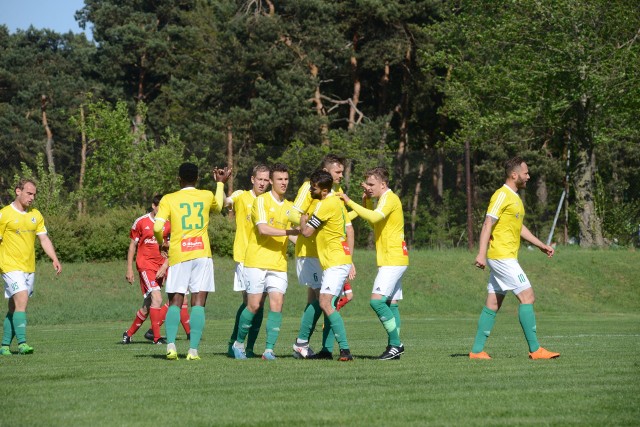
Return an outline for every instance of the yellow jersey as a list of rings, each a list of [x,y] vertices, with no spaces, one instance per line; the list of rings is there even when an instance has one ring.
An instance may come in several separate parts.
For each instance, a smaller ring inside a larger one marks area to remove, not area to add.
[[[293,209],[301,214],[307,213],[312,214],[318,201],[311,198],[310,187],[310,183],[307,179],[299,189],[296,197],[293,203]],[[295,246],[295,257],[312,257],[317,258],[318,256],[315,239],[315,232],[313,236],[307,237],[300,235],[297,238]]]
[[[408,251],[404,237],[404,216],[401,202],[398,196],[389,189],[379,198],[374,211],[358,204],[351,199],[347,205],[352,209],[362,218],[373,224],[375,239],[377,262],[377,266],[404,266],[409,265]]]
[[[233,252],[233,260],[239,263],[243,263],[244,261],[250,233],[251,233],[254,226],[251,217],[252,206],[256,198],[253,190],[239,190],[232,193],[229,197],[232,201],[235,214],[236,231],[235,234]]]
[[[171,226],[171,236],[169,252],[169,266],[197,258],[212,257],[208,232],[209,218],[210,212],[220,213],[223,202],[223,183],[218,183],[215,196],[211,191],[197,189],[193,187],[185,187],[178,191],[163,196],[160,202],[154,225],[154,234],[158,242],[162,242],[162,229],[165,222],[170,220]]]
[[[35,272],[35,241],[36,235],[47,233],[43,217],[37,209],[33,208],[29,208],[24,212],[19,211],[11,204],[0,210],[0,260],[0,272],[5,273],[13,271],[19,271],[27,273],[31,273]]]
[[[517,259],[520,243],[520,235],[525,214],[524,206],[521,199],[518,194],[505,184],[492,195],[486,215],[490,216],[497,220],[494,224],[491,235],[487,257],[491,259]]]
[[[311,218],[307,224],[312,225],[316,228],[316,242],[320,263],[323,270],[332,267],[352,263],[352,255],[346,239],[346,227],[351,224],[347,211],[341,198],[327,196],[326,198],[318,202]],[[320,223],[314,225],[314,216]]]
[[[261,235],[257,229],[257,224],[266,224],[275,228],[286,230],[289,225],[288,214],[292,207],[292,203],[287,200],[280,201],[276,199],[271,190],[257,197],[252,207],[251,216],[252,222],[254,226],[250,234],[245,257],[244,266],[251,268],[259,268],[269,270],[287,272],[287,252],[288,236],[271,236]]]

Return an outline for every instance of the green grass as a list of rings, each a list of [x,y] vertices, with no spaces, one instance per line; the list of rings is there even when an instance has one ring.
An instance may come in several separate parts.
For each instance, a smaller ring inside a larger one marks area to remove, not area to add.
[[[256,359],[241,362],[226,358],[226,345],[239,299],[231,289],[232,261],[216,258],[217,291],[207,303],[207,323],[200,350],[201,362],[164,361],[164,347],[146,343],[139,332],[133,345],[119,345],[122,331],[127,329],[140,302],[139,289],[124,282],[125,263],[64,265],[63,275],[54,279],[48,264],[39,265],[35,294],[29,306],[29,341],[36,349],[33,355],[0,358],[0,378],[5,393],[0,405],[0,425],[343,425],[638,425],[640,412],[640,305],[638,253],[634,252],[562,250],[552,259],[524,250],[520,259],[536,290],[538,331],[542,345],[563,355],[552,361],[528,361],[526,344],[517,319],[515,298],[507,298],[486,349],[494,358],[490,361],[470,361],[467,357],[484,297],[487,274],[472,267],[474,254],[463,251],[429,251],[412,253],[412,264],[405,277],[402,334],[407,352],[399,361],[382,362],[375,360],[386,344],[384,331],[368,306],[368,296],[375,271],[372,252],[357,252],[358,279],[354,282],[356,298],[343,312],[355,362],[294,360],[289,354],[306,296],[291,274],[282,329],[276,351],[280,358],[272,363]],[[182,356],[189,345],[182,335],[177,345]],[[260,349],[264,342],[263,331],[258,340]]]

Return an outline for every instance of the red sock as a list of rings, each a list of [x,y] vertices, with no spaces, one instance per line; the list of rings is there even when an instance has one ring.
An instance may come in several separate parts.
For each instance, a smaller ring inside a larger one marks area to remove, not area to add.
[[[169,303],[167,302],[160,308],[161,312],[161,316],[159,322],[159,326],[163,326],[162,325],[165,321],[167,312],[169,307]]]
[[[146,319],[148,315],[141,310],[143,309],[139,309],[136,314],[136,316],[132,324],[128,330],[127,331],[127,335],[130,337],[134,335],[144,322]]]
[[[186,334],[190,335],[190,318],[188,310],[188,304],[184,303],[183,304],[180,313],[180,320]]]
[[[150,307],[150,314],[151,326],[153,331],[154,337],[154,342],[157,342],[161,337],[160,330],[160,326],[162,319],[163,321],[162,314],[162,308],[158,308]]]

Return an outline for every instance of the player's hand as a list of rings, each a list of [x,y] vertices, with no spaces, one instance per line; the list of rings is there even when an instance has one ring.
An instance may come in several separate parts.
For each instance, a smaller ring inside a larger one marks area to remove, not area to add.
[[[132,269],[128,269],[126,274],[125,277],[127,281],[131,284],[133,284],[134,278],[133,270]]]
[[[57,260],[52,262],[54,268],[56,272],[56,275],[58,275],[61,273],[62,269],[62,267],[59,261],[58,262]]]
[[[351,199],[348,197],[346,193],[341,192],[336,194],[342,199],[345,204],[349,204],[348,203]]]
[[[348,278],[350,281],[355,279],[356,275],[356,269],[354,264],[352,264],[351,267],[350,272],[349,270]]]
[[[221,182],[226,183],[232,173],[232,168],[226,167],[222,168],[214,168],[212,172],[212,174],[216,182]]]
[[[548,245],[542,245],[544,246],[540,247],[540,250],[544,253],[550,258],[554,255],[555,251],[556,250],[552,247]]]
[[[156,273],[156,278],[160,279],[161,278],[165,277],[168,266],[167,267],[166,263],[160,267]]]
[[[476,267],[481,269],[484,270],[486,266],[486,257],[479,255],[478,255],[475,260],[475,265]]]

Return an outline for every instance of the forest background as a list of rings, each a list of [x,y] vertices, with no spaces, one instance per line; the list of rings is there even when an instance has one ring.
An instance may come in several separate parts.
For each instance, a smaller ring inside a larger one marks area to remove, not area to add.
[[[75,19],[94,33],[91,42],[84,35],[31,28],[11,33],[0,25],[0,206],[11,202],[17,176],[32,175],[39,183],[37,207],[44,212],[53,241],[64,261],[122,259],[128,245],[128,230],[134,218],[143,212],[153,194],[175,191],[177,166],[188,159],[202,166],[201,187],[214,188],[208,172],[214,166],[232,166],[235,173],[226,190],[248,189],[250,169],[257,163],[284,162],[291,170],[290,198],[324,155],[332,151],[348,158],[343,188],[353,197],[359,196],[363,170],[381,164],[392,171],[391,186],[405,206],[407,243],[413,248],[474,247],[490,195],[504,182],[502,162],[515,154],[525,157],[533,177],[522,195],[527,211],[526,225],[543,240],[586,247],[636,247],[640,245],[640,10],[633,0],[470,1],[330,0],[87,0]],[[231,254],[234,224],[228,216],[212,219],[213,245],[216,254]],[[359,246],[371,246],[371,234],[366,225],[357,220]]]

